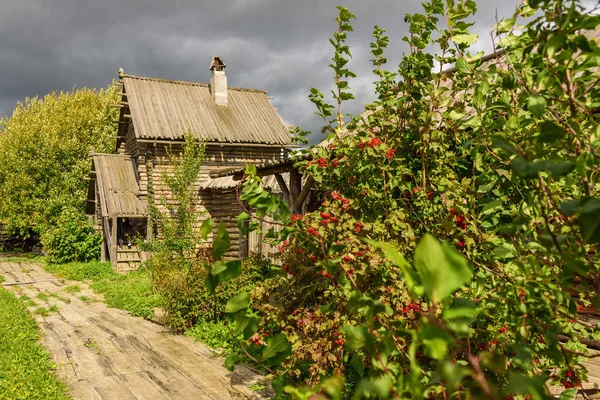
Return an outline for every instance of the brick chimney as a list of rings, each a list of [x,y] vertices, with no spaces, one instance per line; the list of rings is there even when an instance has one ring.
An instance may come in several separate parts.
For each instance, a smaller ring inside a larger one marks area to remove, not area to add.
[[[210,89],[213,99],[216,105],[225,107],[228,106],[227,81],[227,78],[225,74],[225,70],[226,66],[222,59],[218,56],[214,56],[212,59],[210,68],[211,72]]]

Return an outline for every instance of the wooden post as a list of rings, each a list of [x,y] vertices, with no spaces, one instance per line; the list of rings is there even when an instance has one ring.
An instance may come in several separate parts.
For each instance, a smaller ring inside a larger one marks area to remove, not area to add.
[[[282,192],[284,200],[291,208],[290,194],[283,177],[279,174],[278,173],[274,175]]]
[[[290,211],[293,213],[297,213],[301,212],[296,208],[296,202],[301,192],[301,176],[297,169],[295,168],[290,171],[289,193],[290,191]]]
[[[304,203],[311,189],[315,182],[314,178],[312,176],[308,176],[305,183],[303,188],[298,197],[296,200],[295,207],[298,211],[298,213],[301,213],[303,206]]]
[[[110,246],[111,250],[110,253],[111,263],[114,269],[118,268],[117,267],[117,225],[118,217],[114,216],[112,217],[111,236]]]
[[[107,246],[106,240],[106,236],[104,230],[104,226],[101,226],[101,240],[102,238],[101,245],[101,262],[106,262],[106,244]]]

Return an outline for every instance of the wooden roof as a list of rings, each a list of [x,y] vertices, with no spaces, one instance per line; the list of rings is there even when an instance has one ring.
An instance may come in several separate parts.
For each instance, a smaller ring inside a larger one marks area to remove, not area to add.
[[[209,85],[197,83],[166,80],[128,75],[122,75],[123,85],[135,131],[136,137],[140,139],[158,139],[177,140],[182,139],[185,132],[189,130],[198,138],[208,142],[243,143],[254,143],[280,145],[287,145],[291,143],[291,137],[286,126],[268,99],[265,91],[232,87],[228,87],[228,106],[217,106],[212,97]]]
[[[227,175],[219,177],[213,177],[203,182],[200,186],[201,189],[213,189],[220,190],[236,188],[241,184],[240,180],[235,177],[231,175]],[[267,175],[263,177],[263,186],[268,189],[270,189],[274,193],[280,193],[281,190],[274,175]],[[285,182],[289,185],[289,173],[283,172],[281,175]]]
[[[124,216],[133,217],[139,216],[142,217],[147,216],[147,204],[139,198],[139,186],[134,168],[134,160],[129,156],[118,154],[92,154],[93,165],[92,166],[92,174],[95,174],[95,179],[98,185],[98,196],[100,200],[102,217]]]

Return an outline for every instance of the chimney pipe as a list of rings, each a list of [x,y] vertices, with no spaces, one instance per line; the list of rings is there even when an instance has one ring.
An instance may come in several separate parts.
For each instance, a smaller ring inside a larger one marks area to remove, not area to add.
[[[225,70],[226,66],[222,59],[218,56],[214,56],[212,59],[210,68],[211,72],[210,89],[213,99],[216,105],[225,107],[228,106],[227,81],[227,78],[225,74]]]

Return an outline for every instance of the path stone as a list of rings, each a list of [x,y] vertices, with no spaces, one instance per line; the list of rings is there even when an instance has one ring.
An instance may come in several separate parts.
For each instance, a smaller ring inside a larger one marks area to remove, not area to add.
[[[56,305],[60,310],[45,317],[35,315],[43,335],[43,344],[51,354],[57,366],[57,373],[69,386],[74,399],[88,400],[127,399],[137,400],[174,399],[260,399],[267,398],[249,389],[250,385],[260,381],[260,375],[243,366],[237,366],[235,373],[225,369],[223,358],[212,357],[213,351],[201,343],[195,343],[192,338],[170,335],[158,324],[133,316],[122,310],[108,308],[94,292],[85,283],[61,280],[44,270],[40,265],[30,262],[3,262],[0,254],[0,272],[6,280],[1,285],[19,295],[27,295],[37,304],[29,310]],[[65,287],[75,284],[82,288],[81,292],[70,294],[64,291]],[[36,297],[41,292],[51,297],[41,299]],[[91,301],[81,301],[80,295],[86,295]],[[57,295],[68,301],[63,301],[51,295]]]

